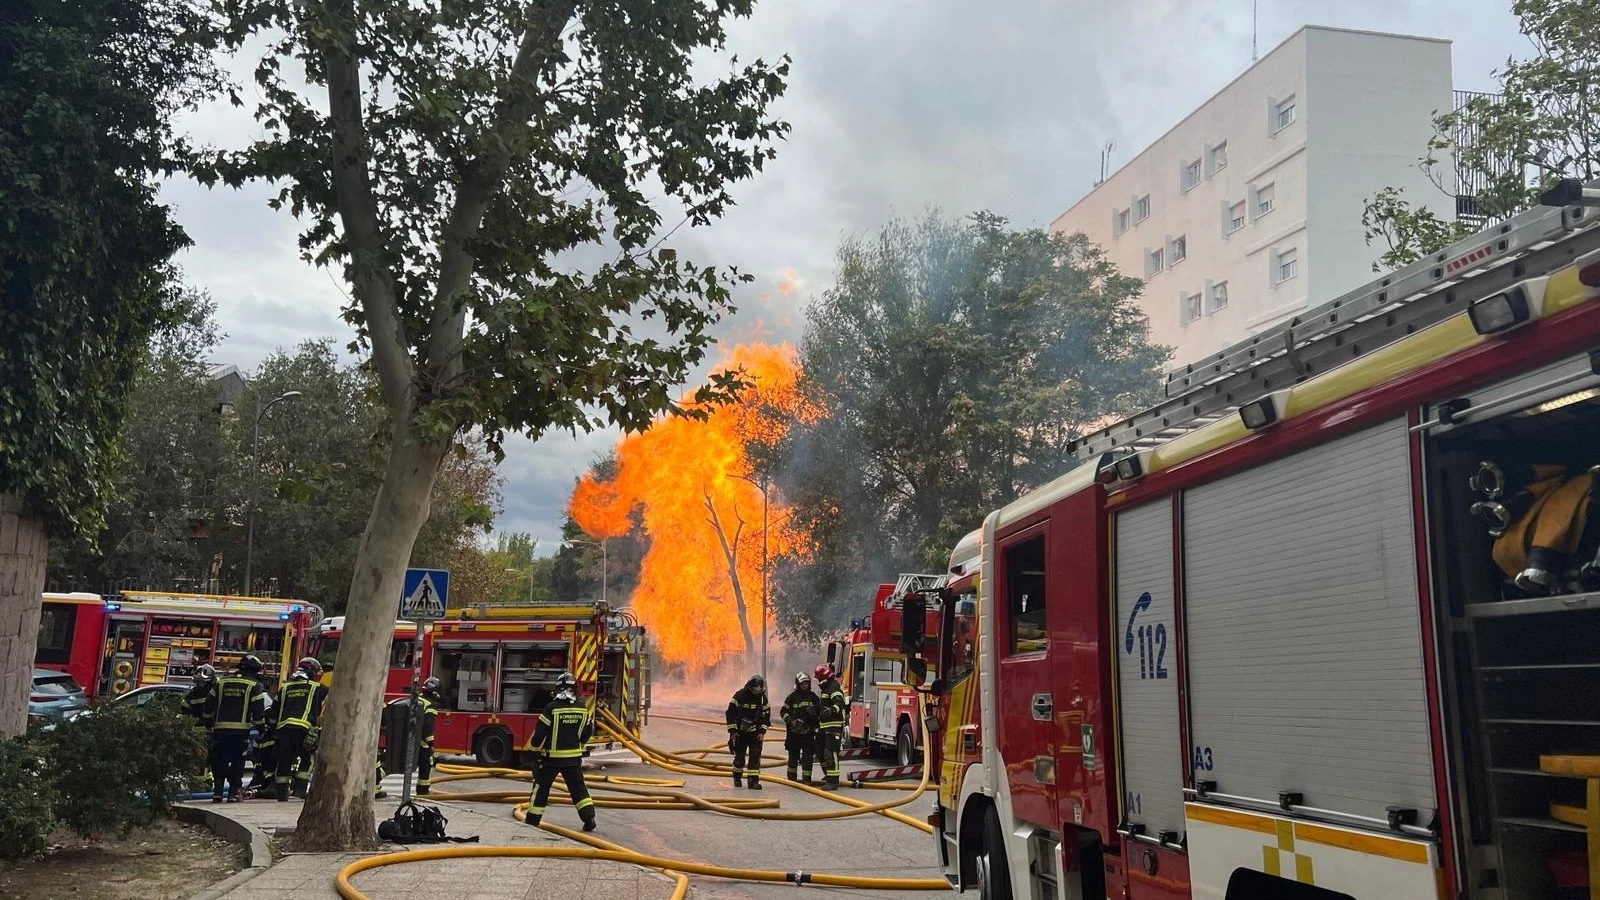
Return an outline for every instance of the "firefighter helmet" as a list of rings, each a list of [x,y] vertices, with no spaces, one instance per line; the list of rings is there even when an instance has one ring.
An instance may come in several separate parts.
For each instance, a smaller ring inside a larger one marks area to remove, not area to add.
[[[431,677],[422,682],[421,687],[421,694],[436,696],[441,686],[440,680],[436,677]]]
[[[765,693],[766,689],[766,680],[760,675],[752,675],[747,681],[745,687],[749,690],[759,693]]]
[[[296,668],[290,677],[290,680],[297,681],[305,681],[310,680],[310,674],[304,669],[300,668]]]
[[[209,664],[202,664],[195,671],[194,678],[197,682],[206,683],[214,681],[216,677],[216,673],[214,667]]]
[[[308,656],[299,660],[297,664],[297,669],[305,673],[309,678],[314,678],[320,675],[323,671],[323,667],[320,661],[316,657]]]
[[[252,654],[247,654],[241,661],[239,665],[239,671],[243,674],[249,676],[255,676],[260,674],[262,670],[262,664],[260,659]]]
[[[569,672],[563,672],[556,678],[556,684],[558,691],[562,690],[571,691],[575,690],[577,686],[577,680],[573,674]]]
[[[815,667],[814,672],[815,677],[819,680],[826,680],[832,677],[834,673],[831,665],[824,663]]]
[[[812,681],[811,676],[804,672],[800,672],[796,674],[794,681],[796,687],[809,687]]]

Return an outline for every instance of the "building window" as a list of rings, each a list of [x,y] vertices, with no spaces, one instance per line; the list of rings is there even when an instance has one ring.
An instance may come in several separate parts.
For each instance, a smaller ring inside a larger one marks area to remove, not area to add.
[[[1042,652],[1047,649],[1048,636],[1046,614],[1047,595],[1045,537],[1041,535],[1004,549],[1004,574],[1009,623],[1009,654]]]
[[[1230,206],[1228,214],[1228,233],[1239,230],[1246,224],[1247,213],[1245,201],[1240,201]]]
[[[1210,149],[1210,158],[1209,169],[1213,174],[1226,168],[1227,164],[1227,142],[1225,141]]]
[[[1146,263],[1146,277],[1159,273],[1164,270],[1164,253],[1162,249],[1157,249],[1149,252]]]
[[[1224,281],[1213,285],[1210,289],[1210,303],[1208,312],[1214,313],[1227,307],[1228,301],[1228,283]]]
[[[1276,102],[1273,106],[1273,132],[1277,133],[1292,124],[1296,119],[1296,99],[1292,94],[1289,98]]]
[[[1134,221],[1137,223],[1146,220],[1150,214],[1150,196],[1146,195],[1137,199],[1134,204]]]
[[[1201,159],[1196,159],[1184,165],[1181,178],[1181,186],[1183,190],[1187,191],[1198,185],[1201,180]]]
[[[1276,262],[1275,282],[1280,284],[1296,277],[1298,273],[1298,265],[1297,250],[1293,248],[1277,254]]]
[[[1275,185],[1270,183],[1256,190],[1255,211],[1256,219],[1268,214],[1274,209],[1275,201]]]
[[[1114,233],[1119,236],[1129,230],[1131,213],[1129,209],[1123,209],[1118,211],[1114,215]]]
[[[1187,254],[1186,245],[1186,236],[1181,235],[1171,241],[1171,262],[1175,264],[1184,260]]]
[[[1198,293],[1181,295],[1181,320],[1183,324],[1188,324],[1202,317],[1203,311],[1203,300],[1202,293]]]

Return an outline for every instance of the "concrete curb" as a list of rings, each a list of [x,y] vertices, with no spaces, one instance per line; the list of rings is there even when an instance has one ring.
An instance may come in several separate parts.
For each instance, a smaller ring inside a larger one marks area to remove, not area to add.
[[[246,847],[249,851],[246,868],[192,896],[189,900],[215,900],[266,871],[273,861],[266,834],[254,827],[234,820],[219,812],[205,807],[178,805],[173,807],[174,816],[183,822],[204,827],[223,838]]]

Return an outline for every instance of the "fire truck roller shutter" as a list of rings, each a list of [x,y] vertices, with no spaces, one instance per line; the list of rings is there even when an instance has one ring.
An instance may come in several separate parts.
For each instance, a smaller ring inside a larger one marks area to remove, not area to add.
[[[1197,779],[1215,781],[1219,792],[1275,801],[1279,791],[1302,791],[1305,805],[1384,820],[1387,806],[1415,807],[1421,824],[1431,820],[1436,806],[1419,617],[1408,434],[1405,421],[1398,419],[1188,491],[1184,503],[1184,552],[1187,665],[1193,763]]]
[[[1121,773],[1124,822],[1144,825],[1146,835],[1184,831],[1182,762],[1177,679],[1172,538],[1172,503],[1166,498],[1120,513],[1115,520],[1115,581]]]

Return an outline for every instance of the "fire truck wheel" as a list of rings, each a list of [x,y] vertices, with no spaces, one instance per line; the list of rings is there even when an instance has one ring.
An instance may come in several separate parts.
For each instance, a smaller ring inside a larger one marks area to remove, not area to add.
[[[490,768],[501,768],[510,766],[513,761],[514,749],[510,734],[503,729],[492,729],[479,734],[475,754],[476,760],[481,767]]]
[[[997,815],[993,808],[988,808],[985,813],[983,832],[983,844],[975,858],[980,900],[1012,900],[1012,888],[1005,850],[1004,837]]]
[[[909,722],[902,722],[899,727],[896,743],[897,755],[897,766],[908,766],[913,765],[918,761],[913,734]]]

